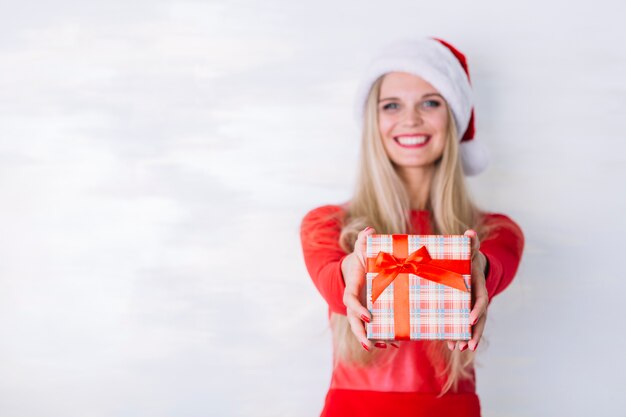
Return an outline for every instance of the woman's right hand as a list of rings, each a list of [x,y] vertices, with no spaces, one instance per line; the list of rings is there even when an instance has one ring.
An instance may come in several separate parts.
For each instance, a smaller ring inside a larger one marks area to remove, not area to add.
[[[354,251],[346,257],[342,263],[341,268],[345,284],[345,288],[343,298],[343,302],[347,310],[347,316],[351,329],[355,336],[361,343],[364,349],[371,351],[373,342],[366,338],[365,323],[369,323],[371,319],[370,313],[365,306],[365,300],[366,254],[367,236],[376,233],[372,227],[367,227],[359,233],[354,246]],[[373,345],[379,348],[387,348],[386,342],[378,341]],[[398,347],[395,343],[391,343],[391,346]]]

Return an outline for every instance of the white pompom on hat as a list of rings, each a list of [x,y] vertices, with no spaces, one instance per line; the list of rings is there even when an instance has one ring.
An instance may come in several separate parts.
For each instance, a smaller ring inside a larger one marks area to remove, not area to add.
[[[456,128],[460,142],[460,151],[464,175],[471,176],[478,175],[487,167],[489,159],[486,148],[474,138],[475,131],[474,120],[473,100],[466,58],[462,53],[445,41],[435,38],[425,38],[416,40],[404,40],[393,43],[384,47],[367,68],[357,95],[357,110],[360,120],[363,120],[366,100],[373,84],[380,76],[390,72],[404,72],[419,76],[436,88],[449,105],[454,118]]]

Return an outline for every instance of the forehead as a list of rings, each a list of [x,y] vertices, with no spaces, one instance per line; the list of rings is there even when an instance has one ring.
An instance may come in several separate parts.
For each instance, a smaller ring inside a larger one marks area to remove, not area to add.
[[[413,74],[402,72],[391,72],[384,75],[382,80],[380,93],[381,97],[390,94],[409,94],[413,93],[421,95],[432,93],[440,93],[429,82],[418,76]]]

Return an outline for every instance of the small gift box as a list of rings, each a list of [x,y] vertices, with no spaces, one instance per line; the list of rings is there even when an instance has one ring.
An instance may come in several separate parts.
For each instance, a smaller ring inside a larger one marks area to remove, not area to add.
[[[372,315],[372,320],[367,325],[367,338],[373,340],[469,340],[471,336],[471,327],[469,321],[469,314],[471,310],[471,242],[469,237],[458,235],[397,235],[370,235],[367,239],[367,307]]]

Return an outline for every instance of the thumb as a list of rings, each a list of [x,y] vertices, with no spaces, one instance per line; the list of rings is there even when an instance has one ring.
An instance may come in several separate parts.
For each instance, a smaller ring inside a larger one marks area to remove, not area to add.
[[[364,262],[367,246],[367,237],[375,233],[375,228],[369,226],[364,229],[358,233],[357,240],[355,243],[354,251],[362,262]]]
[[[478,251],[480,247],[480,242],[477,234],[475,230],[471,229],[469,229],[465,231],[464,236],[466,236],[470,237],[471,241],[472,251]]]

